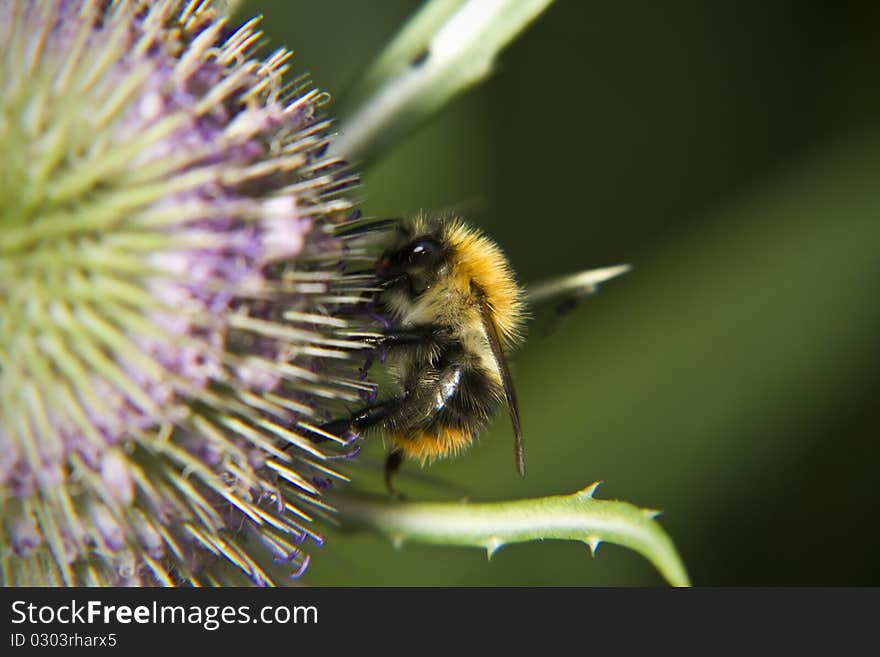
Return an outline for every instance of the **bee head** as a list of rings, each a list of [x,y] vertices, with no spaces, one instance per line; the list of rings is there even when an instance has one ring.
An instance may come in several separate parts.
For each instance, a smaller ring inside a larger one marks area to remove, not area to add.
[[[407,284],[410,291],[417,295],[428,289],[444,274],[449,256],[448,249],[437,235],[423,233],[414,235],[402,230],[396,243],[386,250],[377,262],[376,272],[379,279],[388,287],[394,287],[401,284]]]

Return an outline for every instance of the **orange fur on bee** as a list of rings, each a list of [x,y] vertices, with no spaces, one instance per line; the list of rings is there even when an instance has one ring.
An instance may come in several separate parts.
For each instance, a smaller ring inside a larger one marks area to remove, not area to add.
[[[492,241],[480,233],[460,222],[452,221],[445,227],[448,243],[454,247],[453,276],[459,289],[469,291],[471,282],[475,283],[484,293],[503,347],[507,349],[521,341],[523,320],[525,316],[523,295],[520,287],[516,284],[514,274],[500,248]]]
[[[409,458],[421,461],[422,464],[427,464],[439,458],[456,455],[470,444],[473,439],[473,434],[466,429],[447,427],[439,427],[436,432],[421,431],[410,435],[397,434],[390,436],[393,448],[402,450]]]

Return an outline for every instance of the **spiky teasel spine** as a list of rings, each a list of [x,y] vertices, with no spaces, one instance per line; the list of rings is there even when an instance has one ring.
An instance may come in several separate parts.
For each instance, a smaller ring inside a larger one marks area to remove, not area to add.
[[[307,544],[321,544],[309,521],[324,509],[319,490],[338,475],[330,464],[349,449],[336,438],[315,444],[312,432],[341,403],[355,403],[372,388],[357,377],[351,355],[364,345],[333,334],[348,323],[341,311],[361,303],[357,278],[341,276],[340,263],[357,256],[331,235],[350,210],[345,192],[355,181],[342,162],[326,156],[329,124],[316,116],[323,95],[304,84],[284,85],[290,52],[280,49],[264,59],[256,59],[257,20],[232,30],[204,1],[92,2],[85,0],[14,0],[0,4],[0,285],[0,556],[2,584],[194,584],[246,580],[270,584],[262,557],[269,553],[295,576],[307,567]]]

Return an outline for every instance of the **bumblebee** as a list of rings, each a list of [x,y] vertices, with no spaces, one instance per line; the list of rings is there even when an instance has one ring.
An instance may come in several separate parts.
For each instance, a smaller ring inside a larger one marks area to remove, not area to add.
[[[420,215],[394,223],[387,248],[377,260],[374,274],[381,292],[378,299],[382,315],[390,320],[388,328],[376,341],[377,347],[387,352],[390,372],[400,389],[396,395],[370,406],[344,420],[333,422],[323,428],[338,434],[359,435],[370,429],[378,429],[390,439],[391,449],[385,464],[385,483],[393,494],[392,477],[406,457],[424,463],[459,454],[481,433],[502,403],[506,403],[513,425],[516,465],[521,476],[525,476],[523,441],[517,401],[505,353],[522,341],[525,314],[525,297],[504,254],[494,242],[459,219]]]

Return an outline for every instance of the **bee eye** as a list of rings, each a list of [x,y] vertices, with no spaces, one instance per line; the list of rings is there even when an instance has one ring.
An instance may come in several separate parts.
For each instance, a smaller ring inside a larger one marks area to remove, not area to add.
[[[420,263],[432,261],[440,250],[439,245],[435,240],[429,239],[421,239],[414,242],[411,246],[408,255],[408,259],[410,263]]]

